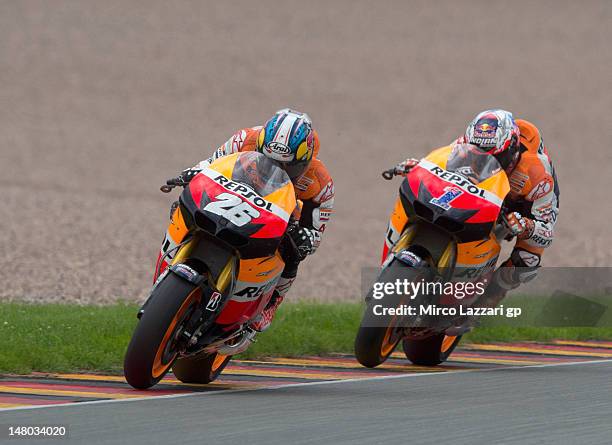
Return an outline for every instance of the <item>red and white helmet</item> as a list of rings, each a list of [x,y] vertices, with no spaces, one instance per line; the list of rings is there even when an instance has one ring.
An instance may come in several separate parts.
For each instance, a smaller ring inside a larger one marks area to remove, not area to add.
[[[474,145],[478,147],[485,152],[495,156],[505,170],[509,170],[513,169],[520,154],[520,132],[511,112],[500,109],[492,109],[481,112],[471,121],[466,130],[464,138],[464,142]]]

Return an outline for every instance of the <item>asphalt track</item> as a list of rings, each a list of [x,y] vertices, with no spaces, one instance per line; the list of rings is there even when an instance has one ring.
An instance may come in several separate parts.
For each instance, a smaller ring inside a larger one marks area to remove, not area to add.
[[[525,344],[477,345],[458,351],[444,367],[426,368],[410,366],[396,354],[384,367],[371,371],[359,368],[350,357],[284,359],[262,362],[242,361],[227,369],[219,383],[206,387],[180,384],[170,378],[153,391],[140,392],[129,389],[120,379],[107,376],[66,375],[24,379],[7,376],[0,381],[0,401],[5,400],[0,412],[0,425],[17,424],[66,424],[69,429],[69,440],[60,443],[114,443],[147,444],[176,442],[205,444],[228,443],[305,444],[314,443],[357,444],[432,443],[477,444],[504,443],[608,444],[612,442],[612,380],[612,342],[557,342],[549,345]],[[62,398],[66,405],[26,407],[8,407],[7,397],[15,399],[26,397],[40,401]],[[39,439],[31,443],[45,443]]]

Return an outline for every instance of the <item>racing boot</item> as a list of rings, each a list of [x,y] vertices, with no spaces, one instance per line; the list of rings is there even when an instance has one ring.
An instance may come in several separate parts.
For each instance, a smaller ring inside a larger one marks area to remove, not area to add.
[[[291,278],[285,278],[281,277],[273,293],[272,297],[265,308],[255,321],[251,324],[251,328],[258,332],[262,332],[268,329],[272,322],[276,311],[282,302],[286,294],[295,280],[295,277]]]
[[[496,307],[505,297],[508,291],[517,287],[520,284],[512,281],[511,268],[513,266],[509,258],[507,261],[494,272],[490,283],[483,294],[474,305],[476,307]],[[456,324],[445,331],[445,335],[454,336],[463,335],[479,325],[479,316],[469,315],[461,318]]]

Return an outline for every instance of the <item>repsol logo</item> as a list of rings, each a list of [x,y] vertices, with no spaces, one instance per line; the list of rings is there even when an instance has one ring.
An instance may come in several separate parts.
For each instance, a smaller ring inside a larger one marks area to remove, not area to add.
[[[433,166],[428,170],[437,176],[462,188],[472,194],[484,198],[485,196],[485,190],[478,187],[473,184],[468,180],[462,176],[454,173],[449,172],[437,166]]]
[[[214,181],[222,185],[227,189],[235,192],[251,202],[257,206],[271,212],[272,203],[265,200],[259,195],[251,188],[243,184],[232,181],[222,175],[218,175],[217,177],[213,178]]]

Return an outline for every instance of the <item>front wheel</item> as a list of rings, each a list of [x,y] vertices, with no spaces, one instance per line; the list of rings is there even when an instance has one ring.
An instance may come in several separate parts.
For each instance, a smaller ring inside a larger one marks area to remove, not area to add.
[[[447,336],[444,334],[437,334],[426,338],[417,340],[411,339],[404,339],[402,343],[403,349],[406,356],[413,364],[425,366],[434,366],[446,361],[461,339],[461,336]]]
[[[378,366],[387,360],[401,339],[403,334],[403,329],[390,324],[389,326],[383,327],[370,327],[360,326],[355,341],[355,355],[358,362],[364,366],[371,368]]]
[[[187,357],[176,360],[172,368],[173,373],[181,382],[188,383],[193,383],[206,384],[215,380],[221,373],[232,357],[214,352],[212,353],[205,353],[196,355],[192,357]]]
[[[355,341],[355,355],[359,363],[367,367],[373,368],[383,363],[389,357],[405,334],[405,321],[402,317],[386,315],[375,315],[373,310],[377,300],[373,298],[372,289],[368,296],[366,308]],[[429,270],[424,268],[420,269],[409,267],[397,260],[393,260],[379,274],[376,282],[391,283],[398,279],[415,281],[428,278]],[[389,307],[402,307],[407,297],[401,296],[388,296],[385,304]]]
[[[158,383],[168,371],[178,355],[179,338],[184,326],[200,302],[202,293],[200,288],[186,281],[170,272],[155,288],[135,329],[124,359],[124,374],[128,383],[136,389],[146,389]]]

